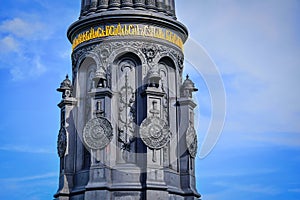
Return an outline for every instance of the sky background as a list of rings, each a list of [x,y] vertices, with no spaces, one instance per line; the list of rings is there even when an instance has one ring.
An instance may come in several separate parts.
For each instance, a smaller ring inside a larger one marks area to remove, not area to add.
[[[225,124],[221,137],[212,152],[203,159],[198,158],[196,166],[197,187],[204,200],[272,200],[300,200],[300,31],[300,0],[253,0],[249,1],[229,0],[225,1],[209,0],[177,0],[177,18],[188,27],[191,38],[203,47],[220,72],[224,83],[227,109]],[[56,192],[58,183],[58,157],[56,151],[56,144],[59,127],[59,110],[57,106],[61,97],[56,89],[67,73],[71,75],[71,46],[66,37],[66,31],[69,25],[78,18],[80,0],[15,0],[1,2],[0,13],[0,89],[1,93],[0,148],[0,199],[29,200],[39,200],[52,199],[52,195]],[[198,103],[198,135],[200,148],[208,128],[212,109],[209,93],[201,72],[186,62],[186,71],[199,89],[195,98]]]

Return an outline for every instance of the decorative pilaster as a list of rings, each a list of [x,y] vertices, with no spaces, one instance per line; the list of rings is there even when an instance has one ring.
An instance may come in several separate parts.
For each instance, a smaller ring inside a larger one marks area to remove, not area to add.
[[[159,73],[159,69],[157,65],[153,65],[151,69],[148,72],[147,78],[148,80],[147,87],[143,94],[146,101],[147,114],[140,126],[140,135],[141,139],[147,147],[147,178],[146,182],[147,188],[152,188],[147,191],[147,195],[150,199],[154,199],[158,197],[158,196],[162,199],[168,199],[168,194],[166,190],[167,186],[164,180],[164,160],[169,158],[165,158],[164,149],[169,143],[172,135],[170,131],[169,126],[167,121],[163,119],[164,114],[163,103],[165,94],[160,86],[160,82],[161,78]],[[160,192],[155,190],[159,188]]]
[[[86,187],[88,190],[85,194],[85,199],[92,199],[95,194],[95,188],[104,187],[107,185],[108,179],[107,173],[109,171],[107,166],[109,165],[110,157],[108,151],[111,142],[114,136],[114,133],[112,125],[110,121],[111,119],[111,102],[112,94],[111,90],[107,87],[106,80],[106,75],[102,68],[101,68],[96,71],[94,79],[93,77],[94,86],[89,93],[92,113],[92,118],[85,124],[83,132],[83,142],[86,148],[90,151],[91,155],[91,165],[89,171],[89,181]],[[103,193],[97,195],[104,197],[105,191],[103,191]]]
[[[193,194],[197,194],[196,186],[195,173],[195,159],[197,151],[197,135],[194,126],[194,109],[196,106],[192,98],[192,93],[199,90],[195,88],[195,87],[193,82],[189,79],[188,75],[185,80],[180,89],[181,95],[180,93],[180,98],[178,101],[179,111],[178,115],[179,123],[179,134],[180,138],[179,145],[180,169],[181,177],[181,186],[185,193],[193,195]]]
[[[73,185],[73,178],[74,168],[72,163],[74,158],[74,150],[72,147],[75,143],[75,128],[74,124],[72,120],[73,116],[72,111],[77,102],[75,98],[73,98],[72,91],[73,89],[72,84],[67,75],[65,80],[61,84],[57,91],[62,93],[62,100],[58,105],[61,111],[60,130],[58,135],[57,146],[58,154],[60,158],[60,171],[59,184],[59,188],[55,196],[59,199],[63,198],[65,195],[69,195],[72,189]]]

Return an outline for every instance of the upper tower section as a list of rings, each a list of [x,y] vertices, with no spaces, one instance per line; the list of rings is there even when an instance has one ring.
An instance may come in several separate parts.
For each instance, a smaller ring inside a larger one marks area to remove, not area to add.
[[[81,7],[81,11],[80,16],[83,17],[87,16],[96,12],[98,13],[107,11],[116,10],[126,10],[130,9],[137,10],[146,10],[152,12],[157,13],[174,18],[175,18],[175,4],[174,0],[82,0]]]
[[[70,26],[67,34],[74,50],[88,44],[96,42],[101,42],[107,39],[116,39],[120,38],[124,39],[128,38],[143,39],[152,39],[152,41],[159,40],[174,46],[182,50],[184,42],[185,42],[188,36],[188,32],[185,26],[176,20],[175,9],[175,0],[81,0],[81,9],[79,19]]]

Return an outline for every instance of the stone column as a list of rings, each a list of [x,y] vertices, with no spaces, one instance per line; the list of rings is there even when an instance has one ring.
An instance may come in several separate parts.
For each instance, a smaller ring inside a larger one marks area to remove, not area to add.
[[[146,8],[145,7],[145,0],[133,0],[134,6],[135,8],[140,9]]]
[[[171,14],[170,11],[171,9],[170,0],[165,0],[165,9],[167,14],[170,15]]]
[[[176,20],[175,6],[175,0],[171,0],[170,5],[171,14]]]
[[[164,12],[165,11],[165,7],[164,0],[156,0],[156,5],[159,12]]]
[[[91,1],[92,0],[84,0],[84,7],[83,12],[84,10],[83,14],[85,15],[89,12]]]
[[[131,0],[121,0],[121,7],[125,9],[129,9],[133,7],[133,1]]]
[[[97,0],[91,0],[90,8],[89,11],[91,12],[95,12],[97,9]]]
[[[98,0],[98,11],[105,11],[108,7],[108,2],[110,1],[106,0]]]
[[[120,9],[120,4],[121,6],[120,1],[121,0],[110,0],[109,3],[109,9],[112,10]]]
[[[157,9],[155,0],[146,0],[146,8],[152,10],[156,10]]]
[[[80,16],[82,16],[84,11],[85,4],[85,0],[81,0],[81,7]]]

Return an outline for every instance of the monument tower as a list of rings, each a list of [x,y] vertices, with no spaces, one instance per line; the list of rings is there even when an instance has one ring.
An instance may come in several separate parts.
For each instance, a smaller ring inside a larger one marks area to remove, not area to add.
[[[192,93],[197,90],[188,76],[183,80],[183,45],[189,35],[185,26],[176,20],[174,0],[82,0],[80,16],[78,20],[69,27],[67,35],[72,45],[72,78],[66,77],[57,90],[62,93],[62,100],[58,105],[61,110],[61,117],[60,130],[58,136],[58,154],[60,158],[59,187],[54,197],[59,200],[85,200],[108,199],[118,200],[147,199],[151,200],[162,199],[199,199],[195,184],[195,159],[197,148],[197,138],[194,126],[194,110],[196,106],[192,98]]]

